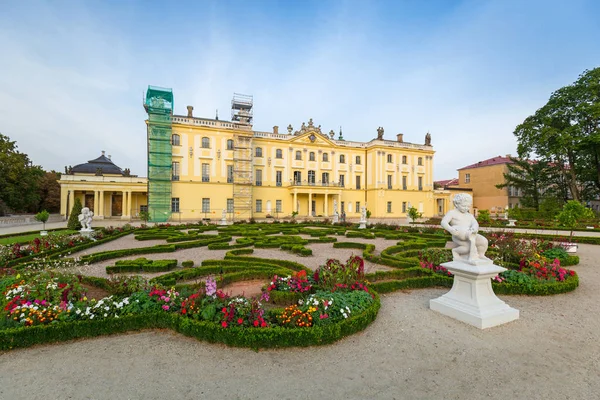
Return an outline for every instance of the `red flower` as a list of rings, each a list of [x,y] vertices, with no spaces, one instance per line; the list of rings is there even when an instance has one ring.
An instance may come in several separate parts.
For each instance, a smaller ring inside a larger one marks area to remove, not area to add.
[[[254,327],[258,327],[259,323],[258,319],[257,321],[256,319],[253,323]]]
[[[239,326],[240,325],[243,323],[243,319],[242,318],[238,318],[237,323],[238,321]]]
[[[224,314],[227,314],[227,309],[228,308],[224,307],[223,306],[222,311]]]
[[[225,321],[224,320],[221,324],[223,328],[226,328],[227,326],[227,322]]]
[[[261,324],[261,328],[262,326],[263,328],[267,326],[266,322],[264,320]]]

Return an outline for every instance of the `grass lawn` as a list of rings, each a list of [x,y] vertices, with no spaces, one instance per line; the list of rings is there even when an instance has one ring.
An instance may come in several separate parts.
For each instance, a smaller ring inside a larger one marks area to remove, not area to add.
[[[37,237],[40,237],[39,232],[37,233],[31,233],[23,235],[7,237],[5,238],[0,238],[0,245],[10,245],[16,243],[27,243],[33,240]],[[74,230],[64,229],[60,230],[48,232],[48,235],[67,234],[73,234],[78,232]]]

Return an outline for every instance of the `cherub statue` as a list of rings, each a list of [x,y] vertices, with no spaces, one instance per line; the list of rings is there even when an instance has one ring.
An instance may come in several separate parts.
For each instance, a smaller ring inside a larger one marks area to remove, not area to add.
[[[79,222],[81,223],[82,229],[83,230],[92,230],[91,225],[94,213],[87,207],[83,207],[85,208],[82,208],[81,213],[78,217]]]
[[[485,255],[488,245],[488,240],[478,233],[479,226],[477,221],[469,211],[472,204],[472,198],[469,194],[461,193],[454,197],[453,201],[455,209],[449,211],[443,218],[440,225],[452,235],[452,240],[456,246],[452,249],[453,261],[463,261],[476,266],[477,261],[492,262]]]
[[[383,127],[379,127],[377,130],[378,137],[376,138],[379,140],[383,140],[384,130],[384,128]]]

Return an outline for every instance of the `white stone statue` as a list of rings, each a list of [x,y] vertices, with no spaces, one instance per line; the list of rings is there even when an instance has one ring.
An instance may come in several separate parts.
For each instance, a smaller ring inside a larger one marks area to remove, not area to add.
[[[440,225],[451,234],[455,246],[452,251],[454,261],[463,261],[474,265],[483,262],[492,262],[489,258],[485,257],[485,253],[488,247],[488,243],[487,239],[478,233],[479,227],[477,220],[469,211],[472,204],[472,198],[469,194],[461,193],[454,197],[453,201],[455,208],[447,213],[443,218]]]
[[[333,206],[334,214],[337,213],[337,207],[338,205],[337,200],[334,199],[333,202]]]
[[[78,219],[82,227],[83,232],[84,231],[90,231],[92,230],[91,225],[94,213],[87,207],[83,207],[85,208],[82,208],[81,213],[78,217]]]
[[[366,207],[364,206],[362,207],[361,208],[361,221],[366,221]]]
[[[223,209],[222,212],[222,219],[225,220],[226,220],[227,214],[226,209]]]

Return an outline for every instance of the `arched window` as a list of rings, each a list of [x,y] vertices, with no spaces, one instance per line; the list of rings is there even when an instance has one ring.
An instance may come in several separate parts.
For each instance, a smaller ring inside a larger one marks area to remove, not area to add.
[[[423,158],[421,157],[418,158],[418,163],[416,163],[420,166],[424,165],[423,164]]]
[[[280,159],[284,158],[282,156],[282,150],[280,149],[276,149],[276,157],[274,157]]]
[[[361,158],[360,156],[356,156],[355,159],[355,163],[356,165],[360,165],[361,163]]]
[[[176,134],[173,134],[172,137],[172,145],[179,146],[180,144],[180,135]]]
[[[329,182],[329,173],[327,172],[323,172],[322,175],[322,183],[325,187]]]
[[[295,155],[295,159],[298,160],[302,160],[302,156],[301,151],[296,151]]]
[[[392,160],[392,156],[393,155],[389,154],[387,156],[387,163],[391,163],[393,162]]]
[[[301,183],[302,179],[302,175],[301,171],[294,171],[293,175],[294,177],[294,183],[299,184]]]
[[[315,154],[314,152],[310,152],[309,155],[309,161],[315,161]]]
[[[202,148],[210,148],[210,139],[207,137],[203,137],[202,140]]]
[[[228,139],[230,140],[227,140],[227,150],[233,150],[234,148],[234,141],[232,139]]]
[[[255,150],[255,157],[263,157],[262,147],[261,149],[261,147],[257,147]]]
[[[339,163],[345,163],[345,154],[344,156],[343,154],[339,156]]]
[[[407,156],[403,155],[402,158],[402,164],[407,164]]]
[[[323,153],[322,157],[322,161],[324,162],[328,162],[328,153]]]

